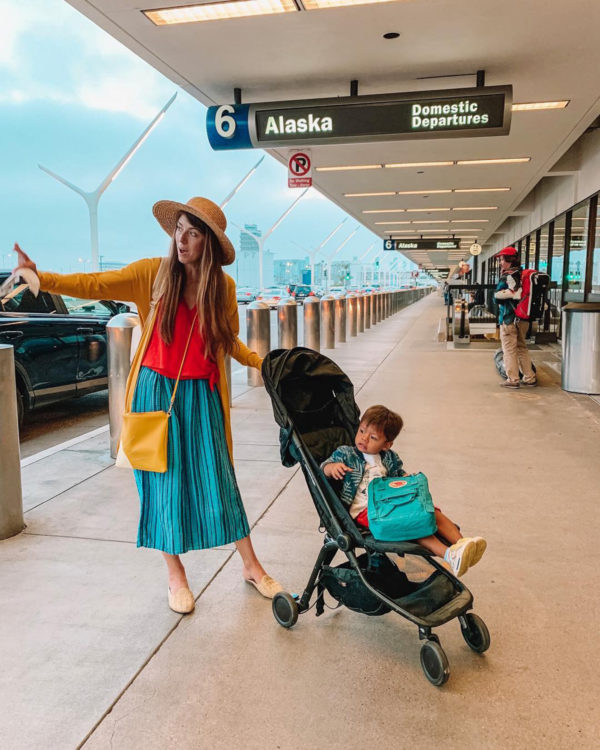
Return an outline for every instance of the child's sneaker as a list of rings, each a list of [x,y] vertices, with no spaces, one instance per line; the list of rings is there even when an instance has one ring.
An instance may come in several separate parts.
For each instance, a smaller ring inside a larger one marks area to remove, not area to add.
[[[462,576],[471,565],[477,549],[475,541],[469,538],[463,538],[447,549],[443,559],[450,565],[453,574],[457,577]]]
[[[475,543],[475,550],[473,553],[472,558],[469,564],[469,568],[473,566],[480,560],[484,553],[487,547],[487,543],[485,539],[481,537],[477,536],[478,537],[466,538],[464,537],[458,540],[455,544],[458,545],[464,544],[466,542],[471,541]]]
[[[471,538],[476,545],[476,549],[470,564],[471,567],[475,565],[480,560],[484,553],[487,547],[487,543],[485,539],[479,536]]]

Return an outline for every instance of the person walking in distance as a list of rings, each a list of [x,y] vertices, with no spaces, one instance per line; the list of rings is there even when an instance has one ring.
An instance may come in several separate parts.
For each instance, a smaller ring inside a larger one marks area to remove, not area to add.
[[[140,501],[140,518],[136,545],[160,550],[167,566],[169,607],[179,613],[190,613],[196,605],[180,555],[189,551],[235,543],[243,562],[243,578],[269,599],[283,587],[266,573],[255,554],[250,537],[250,529],[233,469],[228,387],[225,370],[225,356],[229,354],[243,365],[260,368],[262,359],[238,339],[239,327],[235,283],[221,268],[234,262],[235,250],[225,233],[227,222],[222,210],[209,199],[196,197],[185,203],[161,200],[152,207],[155,218],[171,238],[168,258],[144,258],[116,271],[64,275],[38,271],[34,262],[15,244],[20,267],[27,267],[38,273],[42,290],[91,299],[118,299],[136,303],[143,330],[131,371],[126,398],[133,412],[167,411],[180,368],[180,378],[169,424],[167,472],[134,470]]]
[[[533,369],[525,338],[525,327],[529,325],[517,317],[515,313],[521,284],[521,277],[522,269],[518,262],[518,251],[513,247],[506,247],[498,253],[501,275],[496,288],[495,297],[499,306],[499,314],[500,336],[506,375],[506,379],[500,386],[511,389],[518,389],[520,385],[519,370],[523,373],[522,386],[537,386],[536,374]]]

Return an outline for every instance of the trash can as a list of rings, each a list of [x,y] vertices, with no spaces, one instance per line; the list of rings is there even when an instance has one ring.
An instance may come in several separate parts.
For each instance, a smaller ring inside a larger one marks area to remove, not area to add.
[[[600,303],[569,303],[562,307],[562,376],[561,385],[564,390],[571,392],[589,394],[600,394]]]

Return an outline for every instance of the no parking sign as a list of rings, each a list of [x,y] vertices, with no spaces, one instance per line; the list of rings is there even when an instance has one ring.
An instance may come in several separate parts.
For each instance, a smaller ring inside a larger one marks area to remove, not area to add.
[[[312,163],[311,154],[309,148],[302,151],[293,150],[289,152],[288,159],[288,188],[306,188],[312,186]]]

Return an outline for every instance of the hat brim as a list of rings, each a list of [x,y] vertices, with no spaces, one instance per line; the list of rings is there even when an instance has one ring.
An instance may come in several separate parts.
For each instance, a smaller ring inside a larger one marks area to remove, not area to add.
[[[224,258],[223,265],[230,265],[235,259],[235,249],[231,242],[222,229],[216,225],[208,215],[187,204],[166,200],[162,200],[154,204],[152,211],[159,224],[168,235],[172,237],[175,231],[178,216],[182,212],[190,214],[196,217],[202,221],[212,230],[220,244],[224,254]]]

